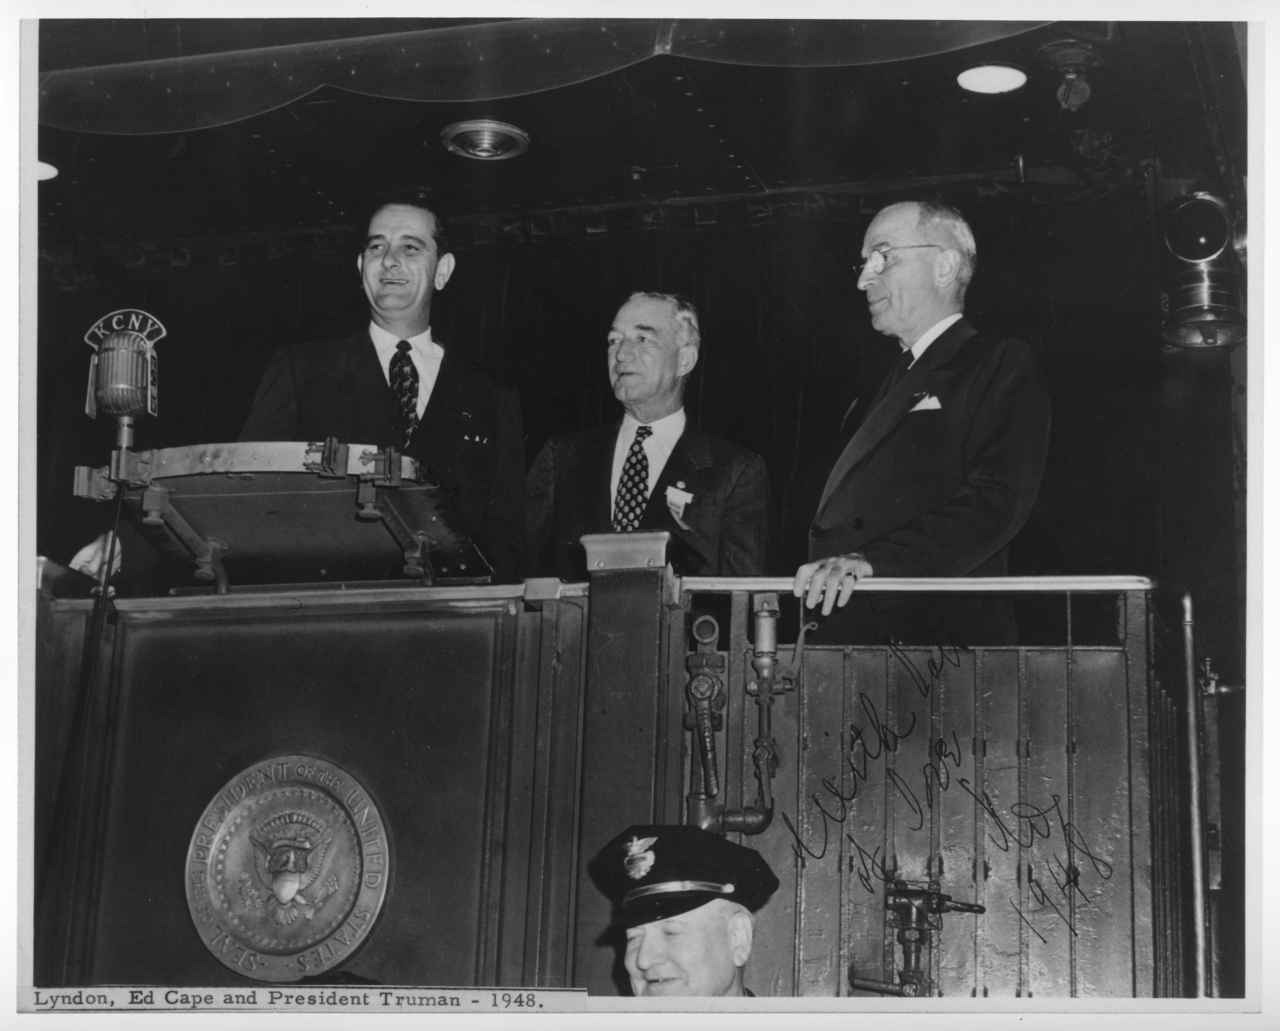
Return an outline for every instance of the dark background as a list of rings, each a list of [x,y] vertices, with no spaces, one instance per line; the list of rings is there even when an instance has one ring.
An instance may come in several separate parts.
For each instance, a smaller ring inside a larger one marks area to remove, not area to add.
[[[1245,240],[1243,27],[1220,23],[1136,23],[497,21],[98,22],[42,20],[39,156],[61,172],[39,188],[38,551],[63,562],[104,525],[102,508],[70,497],[73,466],[106,463],[113,432],[83,416],[88,326],[112,309],[139,306],[160,318],[160,417],[139,431],[141,448],[234,439],[273,346],[350,330],[367,318],[355,268],[358,211],[375,190],[425,185],[452,223],[459,268],[435,310],[438,337],[520,390],[529,458],[548,436],[615,416],[604,374],[604,336],[614,310],[633,288],[680,290],[701,308],[704,346],[686,403],[697,424],[756,449],[767,458],[778,504],[777,574],[793,572],[846,404],[882,375],[895,344],[871,331],[852,270],[866,225],[879,206],[904,196],[937,195],[961,207],[977,233],[980,263],[967,310],[979,327],[1021,334],[1036,350],[1054,402],[1054,436],[1039,505],[1015,547],[1015,573],[1139,573],[1195,595],[1202,649],[1233,684],[1243,679],[1245,352],[1171,352],[1161,346],[1162,212],[1170,199],[1203,188],[1226,200]],[[482,115],[517,123],[533,138],[528,154],[502,162],[468,162],[440,146],[445,124]],[[1013,61],[1031,75],[1023,90],[996,98],[963,93],[953,78],[978,59]],[[1062,76],[1047,55],[1065,39],[1088,45],[1091,99],[1075,112],[1054,97]]]

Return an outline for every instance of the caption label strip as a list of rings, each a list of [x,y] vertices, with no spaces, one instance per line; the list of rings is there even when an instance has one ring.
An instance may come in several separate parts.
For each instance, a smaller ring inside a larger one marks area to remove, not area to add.
[[[524,989],[425,987],[343,987],[295,986],[236,988],[193,987],[173,988],[153,987],[70,989],[27,988],[20,991],[19,1008],[21,1012],[165,1011],[360,1012],[420,1012],[433,1010],[451,1012],[572,1012],[588,1010],[588,995],[584,989]]]

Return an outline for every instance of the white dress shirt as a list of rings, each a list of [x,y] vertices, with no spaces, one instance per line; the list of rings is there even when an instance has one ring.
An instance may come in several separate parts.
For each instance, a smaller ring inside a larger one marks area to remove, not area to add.
[[[908,368],[915,364],[933,342],[947,329],[962,318],[963,313],[957,312],[945,317],[930,328],[911,346],[912,358]]]
[[[648,461],[648,480],[646,493],[650,496],[686,424],[685,410],[681,409],[650,424],[653,432],[642,444]],[[633,442],[636,430],[640,423],[629,414],[625,414],[616,440],[610,484],[610,498],[616,500],[618,488],[626,456]]]
[[[445,350],[433,341],[430,328],[419,334],[409,338],[397,337],[381,327],[371,322],[369,332],[385,378],[389,384],[389,367],[400,339],[407,339],[411,346],[409,354],[418,372],[419,384],[417,415],[421,420],[438,377]]]

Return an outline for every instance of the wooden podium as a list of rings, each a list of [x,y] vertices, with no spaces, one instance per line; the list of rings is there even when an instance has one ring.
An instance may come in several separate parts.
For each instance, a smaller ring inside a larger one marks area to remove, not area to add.
[[[35,975],[37,985],[206,985],[254,983],[212,952],[187,903],[189,848],[206,807],[237,776],[279,756],[311,756],[359,782],[382,814],[391,876],[375,927],[318,978],[409,985],[581,986],[594,995],[618,994],[620,965],[606,901],[586,876],[587,861],[631,822],[716,822],[765,855],[783,885],[759,915],[747,983],[760,994],[832,997],[883,994],[1016,998],[1186,995],[1192,947],[1183,751],[1176,708],[1151,674],[1149,583],[1133,578],[992,583],[880,581],[878,590],[1019,590],[1111,598],[1116,624],[1106,640],[982,648],[780,644],[760,615],[785,598],[789,580],[678,580],[663,564],[664,541],[609,536],[592,559],[590,585],[533,580],[517,586],[295,589],[115,600],[92,681],[79,675],[92,602],[40,595],[36,695]],[[770,677],[772,765],[759,763],[762,677]],[[701,735],[693,687],[720,693]],[[767,795],[768,819],[749,817]]]

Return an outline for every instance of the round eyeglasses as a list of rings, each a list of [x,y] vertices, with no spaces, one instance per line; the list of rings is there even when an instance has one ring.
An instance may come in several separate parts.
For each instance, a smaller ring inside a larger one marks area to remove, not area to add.
[[[882,273],[888,265],[888,253],[898,250],[919,249],[946,249],[940,245],[932,244],[917,244],[915,245],[901,245],[883,246],[873,249],[863,261],[851,267],[860,279],[865,272],[875,276]]]

